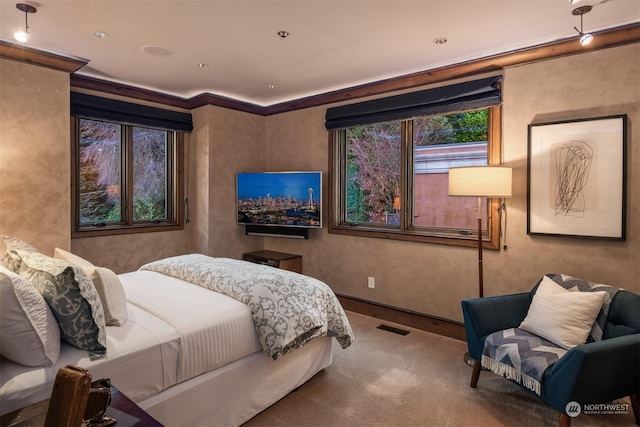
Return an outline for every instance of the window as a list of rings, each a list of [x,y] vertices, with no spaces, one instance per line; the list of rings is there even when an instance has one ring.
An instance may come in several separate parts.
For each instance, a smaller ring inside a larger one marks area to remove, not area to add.
[[[72,174],[72,205],[73,237],[171,230],[183,228],[183,169],[183,130],[191,130],[191,115],[72,92],[71,96]]]
[[[74,222],[76,235],[91,235],[114,234],[127,232],[158,231],[182,227],[180,203],[182,186],[181,181],[182,136],[179,132],[78,117],[73,120],[75,178],[74,205]]]
[[[394,239],[469,246],[477,245],[477,199],[448,197],[448,169],[452,167],[474,165],[499,164],[501,158],[500,105],[484,105],[476,99],[472,104],[482,108],[466,108],[470,104],[453,103],[447,107],[437,106],[436,114],[429,114],[426,108],[411,117],[394,118],[392,113],[373,114],[374,118],[358,121],[353,112],[358,109],[370,113],[383,103],[389,104],[389,100],[379,100],[354,106],[346,106],[351,112],[327,111],[327,125],[332,128],[331,120],[338,120],[337,128],[330,130],[330,171],[330,184],[331,210],[329,231],[335,233]],[[481,213],[483,228],[483,239],[487,248],[499,248],[499,201],[490,199],[482,202]],[[496,104],[494,98],[484,102],[488,104]],[[380,120],[389,117],[393,120]]]

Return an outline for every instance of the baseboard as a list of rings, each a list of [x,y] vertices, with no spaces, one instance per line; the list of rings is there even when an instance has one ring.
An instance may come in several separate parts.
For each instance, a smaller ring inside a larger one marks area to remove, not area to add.
[[[418,329],[434,333],[466,342],[466,334],[462,323],[410,311],[352,297],[337,294],[338,299],[345,310],[352,311],[362,314]]]

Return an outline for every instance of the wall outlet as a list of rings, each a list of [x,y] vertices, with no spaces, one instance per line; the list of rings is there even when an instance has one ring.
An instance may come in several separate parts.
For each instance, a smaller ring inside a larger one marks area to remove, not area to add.
[[[373,277],[368,277],[368,288],[372,289],[375,288],[375,278]]]

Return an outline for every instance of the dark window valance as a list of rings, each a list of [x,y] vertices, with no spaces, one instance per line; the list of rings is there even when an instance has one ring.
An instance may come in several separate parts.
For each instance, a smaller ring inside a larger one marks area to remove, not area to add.
[[[99,119],[171,130],[189,131],[193,130],[192,117],[190,113],[185,113],[116,100],[75,92],[71,92],[71,115]]]
[[[431,89],[331,108],[328,109],[325,116],[327,129],[335,129],[381,122],[406,119],[417,116],[439,114],[456,110],[460,111],[497,105],[501,103],[501,90],[499,86],[501,76],[494,76],[488,78],[455,84]]]

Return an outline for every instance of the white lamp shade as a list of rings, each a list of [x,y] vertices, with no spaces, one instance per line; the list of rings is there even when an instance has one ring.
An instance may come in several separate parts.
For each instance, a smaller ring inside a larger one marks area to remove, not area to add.
[[[512,196],[512,169],[504,166],[470,166],[449,169],[449,195],[451,196],[507,198]]]

